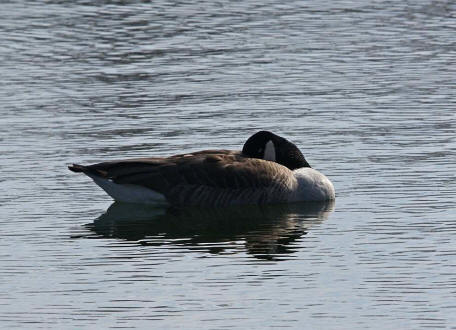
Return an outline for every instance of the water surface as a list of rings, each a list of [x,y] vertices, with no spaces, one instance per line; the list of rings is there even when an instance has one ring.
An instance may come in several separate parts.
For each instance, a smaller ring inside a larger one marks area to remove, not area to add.
[[[4,328],[80,329],[85,328],[250,328],[407,329],[456,327],[456,218],[455,65],[455,6],[453,1],[318,1],[168,2],[50,1],[39,3],[15,0],[0,4],[0,87],[0,164],[2,193],[0,197],[0,325]],[[166,155],[209,148],[240,149],[246,138],[261,128],[271,130],[298,144],[311,165],[326,174],[336,186],[337,200],[334,204],[251,207],[225,210],[171,210],[115,204],[87,178],[67,171],[66,165],[132,157]]]

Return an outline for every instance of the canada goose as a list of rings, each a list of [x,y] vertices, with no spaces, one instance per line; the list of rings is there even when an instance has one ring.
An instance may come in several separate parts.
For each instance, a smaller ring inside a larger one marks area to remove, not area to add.
[[[105,162],[86,166],[74,164],[68,168],[74,172],[82,172],[90,177],[116,201],[139,203],[171,204],[176,205],[221,206],[245,204],[256,204],[331,200],[335,198],[335,190],[329,179],[318,171],[311,168],[298,148],[286,139],[267,131],[260,131],[249,138],[244,145],[242,151],[220,150],[207,150],[167,157],[140,158]]]

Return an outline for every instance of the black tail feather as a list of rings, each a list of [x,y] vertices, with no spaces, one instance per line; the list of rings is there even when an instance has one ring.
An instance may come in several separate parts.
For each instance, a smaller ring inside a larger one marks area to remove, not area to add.
[[[87,170],[85,166],[76,164],[75,164],[68,166],[68,169],[74,172],[85,172]]]

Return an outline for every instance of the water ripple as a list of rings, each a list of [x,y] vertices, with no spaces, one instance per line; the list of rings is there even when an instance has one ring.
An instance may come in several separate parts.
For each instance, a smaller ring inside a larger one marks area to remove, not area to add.
[[[454,244],[455,159],[455,4],[451,1],[311,1],[175,2],[49,1],[38,3],[14,0],[1,3],[0,28],[3,43],[0,49],[0,96],[2,111],[0,137],[0,208],[2,232],[0,243],[0,322],[7,327],[85,328],[134,327],[174,328],[184,323],[188,328],[258,328],[269,327],[352,329],[386,329],[452,328],[456,324]],[[299,145],[311,165],[331,177],[337,192],[337,209],[283,206],[225,210],[158,210],[114,204],[86,178],[69,173],[65,165],[74,162],[88,163],[120,158],[166,155],[209,148],[240,149],[246,138],[259,129],[271,129]]]

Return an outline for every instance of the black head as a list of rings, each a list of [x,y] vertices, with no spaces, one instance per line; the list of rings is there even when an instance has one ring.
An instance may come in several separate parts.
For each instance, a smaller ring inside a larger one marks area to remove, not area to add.
[[[245,156],[273,161],[285,166],[291,170],[304,167],[311,167],[307,162],[299,149],[294,144],[283,138],[268,131],[260,131],[251,136],[244,144],[242,152]]]

